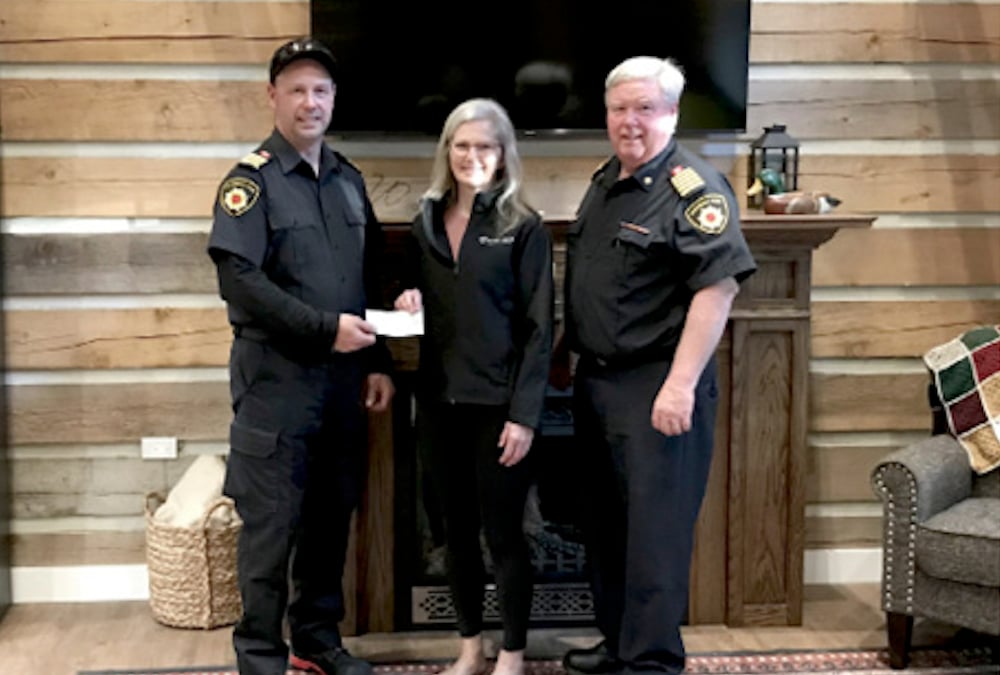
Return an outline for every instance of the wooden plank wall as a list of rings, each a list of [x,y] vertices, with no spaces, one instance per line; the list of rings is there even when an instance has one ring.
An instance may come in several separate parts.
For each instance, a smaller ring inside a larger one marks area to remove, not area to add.
[[[141,495],[170,486],[196,452],[224,452],[228,419],[225,363],[230,339],[204,248],[215,187],[228,166],[270,131],[263,66],[277,43],[308,30],[308,4],[303,0],[5,0],[0,8],[0,141],[10,444],[14,497],[13,564],[30,566],[142,561]],[[749,132],[733,139],[693,138],[687,142],[704,149],[742,186],[745,146],[766,125],[783,122],[801,142],[802,186],[827,189],[844,200],[842,209],[879,215],[874,230],[841,233],[817,252],[814,270],[807,548],[873,546],[878,542],[878,513],[867,479],[876,458],[928,430],[920,354],[970,326],[1000,320],[1000,5],[995,2],[757,2],[752,10]],[[428,171],[427,153],[406,146],[347,145],[346,150],[365,171],[379,215],[387,221],[408,221]],[[606,150],[601,142],[565,146],[566,153],[523,147],[534,202],[554,217],[572,213],[592,169]],[[177,462],[142,461],[138,438],[149,435],[179,436],[183,450]]]

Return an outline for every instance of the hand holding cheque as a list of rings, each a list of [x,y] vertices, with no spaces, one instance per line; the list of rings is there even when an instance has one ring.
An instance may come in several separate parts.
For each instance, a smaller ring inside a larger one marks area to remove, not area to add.
[[[403,337],[423,335],[424,331],[423,310],[418,310],[414,312],[399,310],[395,311],[377,310],[368,309],[366,313],[366,320],[375,327],[376,334],[388,337]]]

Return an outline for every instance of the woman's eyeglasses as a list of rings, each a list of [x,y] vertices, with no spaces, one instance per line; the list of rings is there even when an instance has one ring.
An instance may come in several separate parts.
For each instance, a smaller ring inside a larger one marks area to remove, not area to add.
[[[459,142],[450,144],[450,149],[457,154],[462,155],[468,155],[474,151],[479,156],[496,153],[499,149],[499,145],[495,143],[472,143],[461,141]]]

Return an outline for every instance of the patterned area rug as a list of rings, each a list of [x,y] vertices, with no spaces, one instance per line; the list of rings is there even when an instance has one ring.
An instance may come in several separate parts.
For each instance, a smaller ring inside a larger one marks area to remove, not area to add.
[[[909,667],[904,671],[891,671],[885,650],[796,651],[741,653],[697,654],[689,656],[685,673],[696,675],[716,674],[737,675],[782,673],[788,675],[811,673],[862,675],[890,675],[896,673],[918,673],[922,675],[998,675],[1000,666],[993,662],[993,652],[988,648],[951,651],[927,649],[912,651]],[[77,675],[238,675],[232,666],[171,669],[82,671]],[[446,664],[442,662],[421,662],[402,664],[376,664],[375,675],[432,675],[442,670]],[[567,675],[558,661],[529,661],[526,675]],[[287,675],[310,675],[297,670],[290,670]]]

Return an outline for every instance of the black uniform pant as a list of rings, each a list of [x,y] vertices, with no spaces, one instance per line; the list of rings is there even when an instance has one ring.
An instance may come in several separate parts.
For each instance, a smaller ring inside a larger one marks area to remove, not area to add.
[[[243,524],[238,546],[238,576],[244,613],[234,629],[233,641],[240,675],[285,675],[289,650],[284,640],[284,622],[286,618],[293,648],[297,653],[317,653],[341,644],[337,623],[345,617],[344,601],[341,583],[351,515],[361,496],[365,467],[367,423],[361,401],[362,372],[358,356],[334,355],[323,361],[302,364],[264,343],[238,338],[234,341],[230,363],[230,381],[234,413],[224,492],[234,499]]]
[[[657,362],[622,368],[604,367],[584,357],[577,368],[574,391],[575,430],[584,469],[586,554],[590,570],[597,624],[610,650],[625,662],[628,673],[682,673],[686,655],[679,630],[687,611],[689,570],[695,522],[705,490],[711,459],[717,395],[714,358],[709,364],[697,386],[691,431],[679,436],[667,437],[651,427],[652,403],[669,370],[669,362]]]
[[[512,651],[524,649],[533,591],[533,572],[522,524],[527,494],[533,478],[533,450],[519,463],[509,468],[498,463],[502,450],[497,444],[508,414],[507,406],[429,403],[420,405],[417,423],[420,452],[440,502],[444,523],[447,570],[460,636],[467,637],[478,635],[483,629],[483,603],[486,575],[480,539],[482,529],[493,565],[503,632],[503,648]]]

